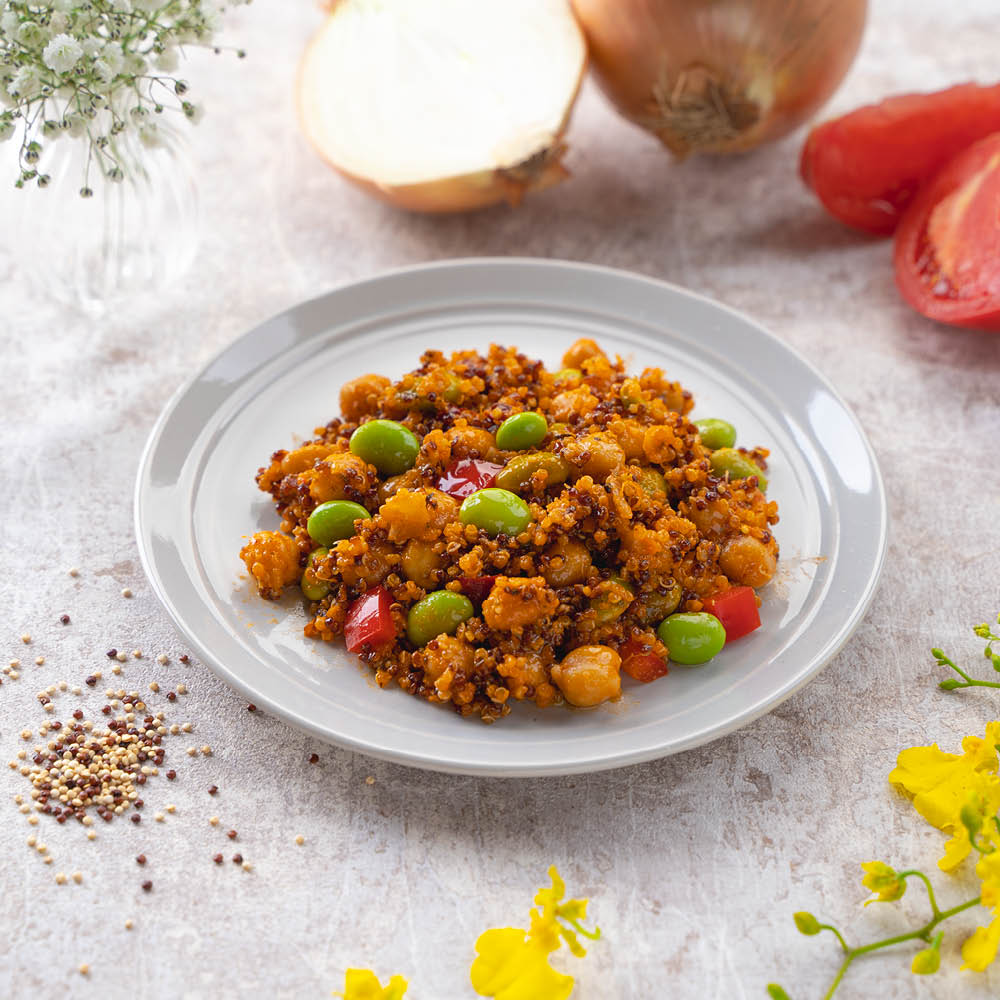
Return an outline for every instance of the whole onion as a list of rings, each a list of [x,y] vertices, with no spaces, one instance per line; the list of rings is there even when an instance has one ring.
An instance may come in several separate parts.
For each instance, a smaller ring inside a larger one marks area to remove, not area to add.
[[[737,153],[782,136],[806,120],[831,96],[851,65],[863,32],[868,0],[573,0],[573,6],[587,36],[594,70],[603,89],[626,117],[653,133],[678,157],[694,152]]]

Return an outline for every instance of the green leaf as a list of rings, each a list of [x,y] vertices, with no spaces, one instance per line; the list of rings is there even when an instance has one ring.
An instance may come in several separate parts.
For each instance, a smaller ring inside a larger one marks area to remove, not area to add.
[[[800,933],[809,936],[815,935],[819,933],[821,929],[820,925],[816,917],[810,913],[805,911],[799,911],[794,914],[794,921],[796,926]]]
[[[767,984],[767,994],[774,1000],[790,1000],[790,999],[786,991],[778,984],[774,983]]]

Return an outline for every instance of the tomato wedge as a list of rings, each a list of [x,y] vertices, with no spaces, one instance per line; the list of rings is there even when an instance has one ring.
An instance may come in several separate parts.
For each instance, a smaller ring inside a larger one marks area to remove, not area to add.
[[[895,238],[895,280],[905,300],[924,316],[951,325],[1000,332],[1000,131],[974,144],[957,156],[921,191],[904,216]]]
[[[347,649],[353,653],[361,652],[364,648],[375,649],[394,639],[396,631],[391,612],[392,598],[385,586],[378,586],[353,601],[348,608],[345,621],[344,633]]]
[[[640,639],[631,638],[618,650],[622,661],[621,670],[634,680],[644,683],[649,683],[667,674],[668,670],[667,662],[661,657],[652,652],[651,645]]]
[[[848,225],[872,234],[887,235],[895,231],[902,215],[919,190],[947,162],[972,143],[1000,129],[1000,85],[984,86],[968,83],[934,93],[898,95],[817,126],[811,131],[801,152],[800,175],[831,214]]]
[[[721,621],[725,630],[727,643],[744,636],[761,626],[755,591],[749,586],[739,586],[704,599],[702,603],[705,611],[713,615]]]
[[[489,595],[497,579],[495,575],[475,577],[461,577],[459,581],[462,593],[466,596],[476,605],[481,605]]]
[[[438,483],[438,489],[459,500],[463,500],[476,491],[494,486],[497,475],[505,466],[477,459],[461,459],[452,463],[441,476]]]

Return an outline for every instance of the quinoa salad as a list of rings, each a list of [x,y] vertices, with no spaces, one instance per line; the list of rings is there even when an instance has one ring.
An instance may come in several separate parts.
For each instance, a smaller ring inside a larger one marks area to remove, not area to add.
[[[668,675],[668,663],[700,664],[760,625],[757,590],[773,577],[778,562],[777,505],[766,498],[767,449],[736,447],[736,428],[718,417],[691,421],[693,395],[656,367],[631,376],[621,358],[609,359],[594,341],[581,338],[564,355],[561,369],[552,371],[511,347],[492,345],[487,353],[426,351],[418,367],[395,382],[374,373],[349,381],[340,391],[340,416],[314,431],[316,437],[291,451],[276,450],[255,480],[274,500],[281,525],[251,536],[239,553],[262,598],[278,599],[286,588],[298,588],[308,603],[307,638],[343,643],[373,668],[377,681],[490,723],[508,713],[514,701],[591,707],[620,697],[623,682],[652,683]]]

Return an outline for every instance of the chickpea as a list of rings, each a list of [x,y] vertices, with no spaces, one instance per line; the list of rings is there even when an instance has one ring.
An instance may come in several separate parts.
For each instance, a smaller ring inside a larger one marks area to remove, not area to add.
[[[374,415],[378,411],[381,397],[392,385],[391,380],[383,376],[372,374],[367,374],[345,383],[340,392],[340,410],[345,419],[353,424],[362,421],[364,417]]]
[[[719,561],[721,569],[731,581],[755,588],[762,586],[771,580],[776,570],[777,557],[775,552],[759,540],[749,535],[738,535],[724,544]]]
[[[367,464],[361,459],[350,453],[337,453],[330,456],[315,466],[300,474],[300,482],[307,482],[311,498],[319,503],[335,500],[354,499],[360,497],[369,489],[371,482]]]
[[[567,443],[563,451],[563,457],[572,464],[577,467],[581,475],[591,476],[595,482],[602,483],[613,473],[622,469],[625,463],[625,453],[618,443],[608,434],[596,433]]]
[[[580,368],[583,362],[588,359],[594,357],[606,358],[605,354],[592,338],[582,338],[573,343],[563,356],[562,363],[563,368]]]
[[[620,671],[621,658],[617,651],[608,646],[591,645],[578,647],[566,655],[561,662],[551,668],[551,677],[569,703],[578,707],[590,707],[618,697],[621,691]]]
[[[409,579],[425,590],[433,590],[439,581],[435,571],[440,570],[442,563],[441,556],[435,552],[432,544],[414,538],[407,544],[402,556],[402,567],[404,572]]]
[[[380,507],[401,488],[414,489],[418,488],[422,482],[420,474],[416,469],[412,469],[400,475],[391,477],[380,484],[378,488],[378,501]]]
[[[584,416],[596,408],[599,401],[588,386],[584,385],[577,388],[559,393],[551,401],[551,414],[555,421],[565,423],[572,421],[575,417]]]
[[[564,536],[559,539],[547,550],[545,562],[542,572],[549,585],[558,588],[584,582],[589,575],[591,568],[591,558],[586,546],[581,543]]]

